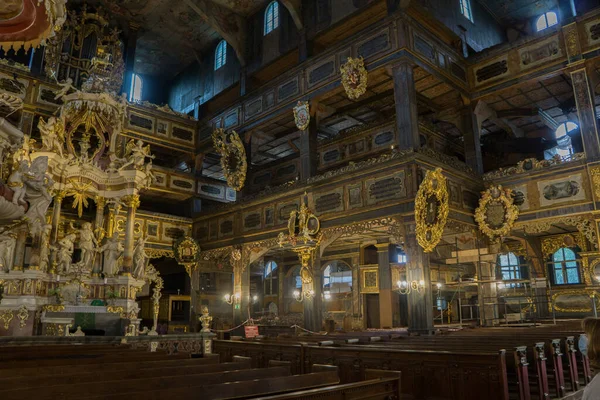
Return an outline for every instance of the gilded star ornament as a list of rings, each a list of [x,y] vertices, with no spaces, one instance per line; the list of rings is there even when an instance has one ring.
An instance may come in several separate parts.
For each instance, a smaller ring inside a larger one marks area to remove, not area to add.
[[[73,208],[77,208],[79,218],[81,218],[84,208],[87,208],[89,204],[89,200],[94,198],[87,193],[92,184],[90,181],[90,183],[72,182],[72,188],[67,190],[67,196],[71,196],[74,197]]]

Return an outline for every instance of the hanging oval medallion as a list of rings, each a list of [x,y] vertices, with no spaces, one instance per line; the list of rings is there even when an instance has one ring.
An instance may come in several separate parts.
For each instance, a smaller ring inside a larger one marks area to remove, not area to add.
[[[415,201],[416,234],[418,243],[427,254],[432,251],[442,238],[449,211],[449,197],[446,182],[446,178],[443,176],[441,168],[437,168],[433,171],[428,171],[420,185]]]

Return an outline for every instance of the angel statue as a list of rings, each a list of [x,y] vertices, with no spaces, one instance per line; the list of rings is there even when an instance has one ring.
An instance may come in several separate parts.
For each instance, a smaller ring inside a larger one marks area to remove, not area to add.
[[[119,263],[123,253],[124,249],[123,245],[119,239],[119,233],[115,231],[111,237],[107,238],[106,242],[103,246],[99,248],[99,251],[103,253],[104,263],[103,268],[103,272],[105,276],[109,276],[111,277],[117,275],[119,271]]]
[[[150,188],[156,181],[156,177],[152,171],[153,167],[153,164],[151,159],[145,166],[144,171],[146,175],[145,186],[146,188]]]
[[[55,152],[63,157],[64,128],[64,124],[62,120],[55,117],[50,117],[47,122],[41,117],[38,124],[42,139],[42,150],[45,150]]]
[[[3,268],[4,272],[9,272],[13,265],[14,256],[14,252],[16,245],[16,235],[11,232],[4,232],[0,234],[0,268]]]
[[[52,200],[49,190],[53,183],[52,179],[46,174],[48,166],[48,156],[42,156],[34,159],[29,168],[27,173],[25,182],[26,192],[26,199],[30,205],[24,218],[28,221],[31,237],[37,237],[42,234],[43,226],[46,222],[46,213],[49,205]]]
[[[77,90],[73,85],[73,81],[71,78],[67,78],[63,83],[58,83],[61,88],[56,94],[54,100],[57,100],[64,97],[68,94],[69,91],[74,90],[72,91],[77,91]]]
[[[154,159],[154,156],[150,154],[150,145],[145,146],[142,140],[135,141],[131,139],[126,146],[127,162],[120,167],[120,171],[131,165],[132,165],[137,169],[142,169],[146,158]]]
[[[134,268],[133,273],[133,277],[140,280],[144,279],[146,266],[149,260],[149,259],[145,253],[145,244],[147,240],[147,237],[140,236],[137,241],[134,248],[133,259]]]
[[[8,179],[8,186],[13,190],[13,194],[12,203],[16,205],[26,205],[25,197],[26,191],[24,184],[26,179],[26,175],[29,171],[29,162],[26,160],[21,160],[13,170]]]
[[[69,273],[71,268],[73,251],[74,251],[74,244],[76,237],[75,233],[68,234],[58,242],[57,253],[58,251],[58,271],[61,272]]]
[[[82,224],[82,227],[79,231],[79,247],[81,250],[81,260],[79,264],[85,268],[90,267],[91,269],[98,242],[93,232],[91,223],[86,222]]]

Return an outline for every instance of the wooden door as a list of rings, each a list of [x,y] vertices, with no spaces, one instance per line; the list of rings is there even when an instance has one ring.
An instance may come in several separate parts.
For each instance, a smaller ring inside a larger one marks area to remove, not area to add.
[[[366,294],[366,308],[367,328],[380,328],[379,320],[380,322],[379,303],[379,294]]]

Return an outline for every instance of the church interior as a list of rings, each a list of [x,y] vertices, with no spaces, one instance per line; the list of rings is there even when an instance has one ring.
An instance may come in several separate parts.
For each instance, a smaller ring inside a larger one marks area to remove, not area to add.
[[[204,399],[432,399],[461,400],[600,399],[600,392],[587,396],[600,363],[588,350],[582,320],[598,316],[600,302],[600,4],[597,0],[4,0],[0,2],[0,399],[39,399],[79,396],[92,399],[162,399],[200,396]]]

